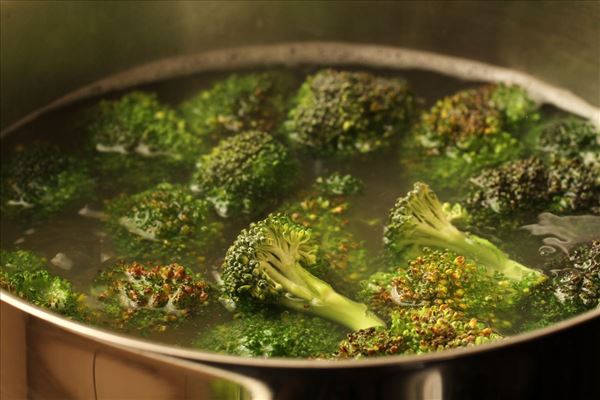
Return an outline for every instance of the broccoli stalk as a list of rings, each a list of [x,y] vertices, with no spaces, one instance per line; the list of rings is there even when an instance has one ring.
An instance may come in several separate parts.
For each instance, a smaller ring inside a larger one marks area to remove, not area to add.
[[[285,215],[272,215],[242,231],[227,252],[222,275],[224,292],[237,303],[243,305],[248,299],[260,303],[278,305],[299,311],[306,312],[329,319],[355,330],[384,325],[382,321],[368,310],[365,305],[353,301],[337,293],[330,285],[311,274],[305,267],[310,268],[315,266],[317,248],[313,243],[310,230],[295,223]]]
[[[399,198],[390,213],[390,220],[385,229],[384,241],[389,248],[401,254],[415,246],[425,246],[437,248],[444,248],[478,261],[490,270],[502,273],[507,277],[514,280],[519,280],[532,274],[542,277],[541,273],[533,270],[515,261],[489,241],[475,235],[462,232],[453,225],[448,214],[434,192],[425,183],[417,182],[412,190],[405,197]]]

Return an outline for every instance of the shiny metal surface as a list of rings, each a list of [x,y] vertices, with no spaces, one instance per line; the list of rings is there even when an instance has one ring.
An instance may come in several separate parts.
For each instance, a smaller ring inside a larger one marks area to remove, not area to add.
[[[465,58],[516,70],[572,92],[589,104],[592,118],[600,102],[600,2],[451,2],[413,2],[401,3],[279,2],[168,2],[2,2],[1,6],[0,34],[0,127],[5,128],[37,109],[77,89],[114,74],[160,60],[191,57],[233,47],[311,41],[358,43],[406,48]],[[593,398],[600,394],[597,368],[588,368],[579,360],[600,358],[600,309],[557,325],[486,346],[419,356],[343,362],[300,360],[259,360],[217,355],[159,345],[106,332],[70,322],[2,292],[2,398],[21,398],[26,391],[31,398],[146,398],[211,397],[219,394],[187,388],[190,382],[199,382],[232,381],[237,388],[228,394],[241,393],[240,385],[246,387],[245,397],[268,398],[271,390],[276,398],[407,398],[411,399],[528,398]],[[134,361],[127,373],[109,375],[130,359]],[[90,86],[91,93],[105,88]],[[236,373],[217,372],[215,367]],[[102,349],[100,360],[94,349]],[[72,354],[69,364],[64,354]],[[135,70],[131,79],[141,76]]]

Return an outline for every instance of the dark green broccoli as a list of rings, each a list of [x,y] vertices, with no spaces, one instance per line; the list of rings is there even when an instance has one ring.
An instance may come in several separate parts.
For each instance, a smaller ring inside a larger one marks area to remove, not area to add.
[[[455,227],[452,223],[453,214],[448,215],[448,207],[444,207],[435,194],[425,183],[417,182],[412,190],[405,196],[398,199],[390,211],[389,220],[384,232],[384,243],[393,253],[405,256],[415,252],[415,248],[427,247],[447,249],[465,257],[479,262],[491,272],[498,272],[513,280],[530,279],[534,282],[543,277],[541,273],[533,270],[513,260],[501,250],[487,240],[472,234],[465,233]]]
[[[46,260],[28,251],[21,250],[13,251],[0,250],[0,287],[38,306],[51,309],[69,317],[77,317],[83,296],[75,292],[70,282],[60,277],[52,275],[46,268]]]
[[[386,356],[391,355],[401,354],[407,350],[403,337],[399,335],[393,335],[387,328],[381,327],[372,327],[352,332],[347,335],[345,339],[339,342],[338,349],[334,356],[335,358],[344,359],[352,358],[357,359],[368,357]]]
[[[145,333],[152,330],[157,331],[164,331],[167,327],[188,316],[199,313],[208,305],[210,294],[210,287],[199,275],[178,264],[161,265],[153,264],[143,265],[137,262],[126,263],[121,262],[102,272],[95,282],[92,293],[98,301],[101,312],[100,321],[117,328]]]
[[[275,140],[269,134],[251,130],[223,140],[207,154],[201,157],[198,163],[197,170],[192,180],[192,189],[200,193],[213,204],[218,214],[224,217],[240,215],[256,215],[273,205],[294,185],[297,174],[297,163],[284,146]]]
[[[107,224],[117,247],[122,256],[134,259],[139,258],[157,260],[165,262],[183,262],[188,265],[202,264],[206,249],[220,240],[221,223],[211,222],[209,203],[204,200],[196,198],[189,190],[181,186],[162,183],[153,188],[133,195],[122,195],[108,202],[107,207],[108,218]]]
[[[359,281],[366,277],[369,269],[368,256],[363,242],[358,239],[349,229],[348,213],[350,205],[346,197],[357,194],[362,188],[362,182],[350,175],[342,175],[338,173],[334,173],[326,177],[318,177],[310,191],[302,196],[301,200],[285,204],[280,210],[289,216],[295,222],[311,229],[313,239],[318,245],[318,260],[322,267],[312,272],[320,278],[329,282],[344,295],[351,295],[357,291]]]
[[[530,138],[533,147],[538,151],[546,155],[550,158],[564,158],[568,159],[581,158],[585,165],[589,165],[594,167],[597,172],[600,168],[600,131],[590,122],[578,118],[570,117],[556,119],[540,125],[537,129],[533,129]]]
[[[91,193],[93,182],[83,162],[67,155],[56,146],[35,144],[27,147],[20,148],[8,155],[6,160],[1,163],[0,208],[3,218],[17,219],[30,218],[42,218],[57,212],[76,201]]]
[[[519,87],[500,84],[490,84],[474,89],[463,90],[440,100],[426,113],[422,115],[421,120],[404,146],[402,163],[411,168],[416,176],[430,181],[435,187],[452,189],[461,188],[471,175],[487,166],[493,166],[518,157],[523,150],[517,135],[524,129],[526,124],[538,120],[537,107],[528,97],[525,91]]]
[[[577,212],[600,213],[600,185],[595,182],[597,178],[594,172],[579,159],[557,159],[545,162],[535,156],[506,163],[500,167],[485,169],[471,179],[465,203],[475,226],[488,227],[495,230],[499,227],[506,231],[514,229],[527,222],[531,215],[545,210],[561,214]]]
[[[251,357],[315,357],[325,354],[332,354],[343,335],[338,326],[320,318],[297,313],[285,311],[279,314],[262,312],[240,316],[232,321],[218,325],[207,332],[202,333],[195,344],[199,348],[216,352]]]
[[[380,315],[391,315],[392,311],[402,308],[440,305],[445,304],[450,308],[471,317],[475,317],[486,322],[495,328],[503,330],[511,327],[511,312],[524,295],[529,293],[529,287],[522,287],[499,273],[489,274],[486,268],[451,252],[424,248],[421,255],[413,259],[393,272],[384,273],[380,272],[376,273],[362,283],[363,288],[359,295]]]
[[[340,342],[335,358],[359,358],[400,354],[417,354],[482,344],[501,339],[502,335],[498,334],[485,324],[473,318],[466,317],[463,313],[453,310],[445,304],[431,306],[400,308],[392,313],[391,318],[392,322],[389,329],[379,327],[360,330],[349,334],[346,339]]]
[[[329,284],[316,277],[309,271],[317,265],[317,257],[318,247],[312,238],[311,230],[293,222],[289,217],[280,214],[272,215],[261,221],[251,224],[249,228],[242,230],[233,244],[227,251],[221,275],[223,293],[235,303],[240,305],[251,304],[280,306],[294,310],[310,313],[337,322],[354,330],[375,326],[383,325],[382,321],[367,310],[366,306],[352,301],[335,292]]]
[[[143,189],[162,181],[174,179],[191,170],[197,157],[205,150],[202,141],[187,130],[186,123],[176,115],[175,111],[160,103],[155,94],[142,92],[133,92],[123,96],[117,100],[103,100],[89,112],[89,121],[86,127],[88,138],[94,157],[94,166],[104,182],[113,190],[131,192]]]
[[[308,77],[301,87],[295,99],[295,106],[289,113],[284,128],[290,138],[314,151],[324,155],[351,156],[364,153],[369,153],[389,146],[391,142],[407,129],[416,110],[417,101],[404,80],[380,77],[364,72],[351,72],[326,69]]]
[[[210,88],[201,92],[191,99],[183,103],[180,108],[181,113],[193,131],[202,137],[206,137],[216,140],[222,139],[225,135],[250,130],[258,130],[273,133],[285,115],[286,95],[291,85],[287,78],[282,74],[270,72],[252,73],[241,75],[234,74],[223,80],[217,82]]]

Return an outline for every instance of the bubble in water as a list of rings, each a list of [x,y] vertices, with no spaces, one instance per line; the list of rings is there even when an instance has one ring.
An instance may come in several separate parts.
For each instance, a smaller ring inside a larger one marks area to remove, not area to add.
[[[544,257],[546,257],[555,253],[557,249],[549,245],[541,245],[538,250],[540,255]]]

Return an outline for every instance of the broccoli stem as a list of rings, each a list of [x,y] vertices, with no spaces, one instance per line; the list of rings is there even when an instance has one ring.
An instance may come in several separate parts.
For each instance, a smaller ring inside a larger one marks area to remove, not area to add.
[[[282,300],[282,305],[301,312],[307,312],[331,320],[347,327],[354,331],[367,328],[386,325],[383,321],[367,309],[366,305],[355,302],[335,292],[332,287],[321,281],[320,284],[328,288],[322,288],[322,295],[318,298],[314,298],[308,303],[299,299],[292,299],[287,297]]]
[[[282,305],[298,311],[307,312],[326,318],[341,324],[353,330],[357,330],[377,326],[384,326],[384,322],[368,310],[366,305],[355,302],[337,293],[330,285],[316,277],[306,270],[287,253],[270,249],[275,252],[275,256],[267,256],[265,261],[261,263],[263,270],[277,282],[286,294],[281,300]]]

